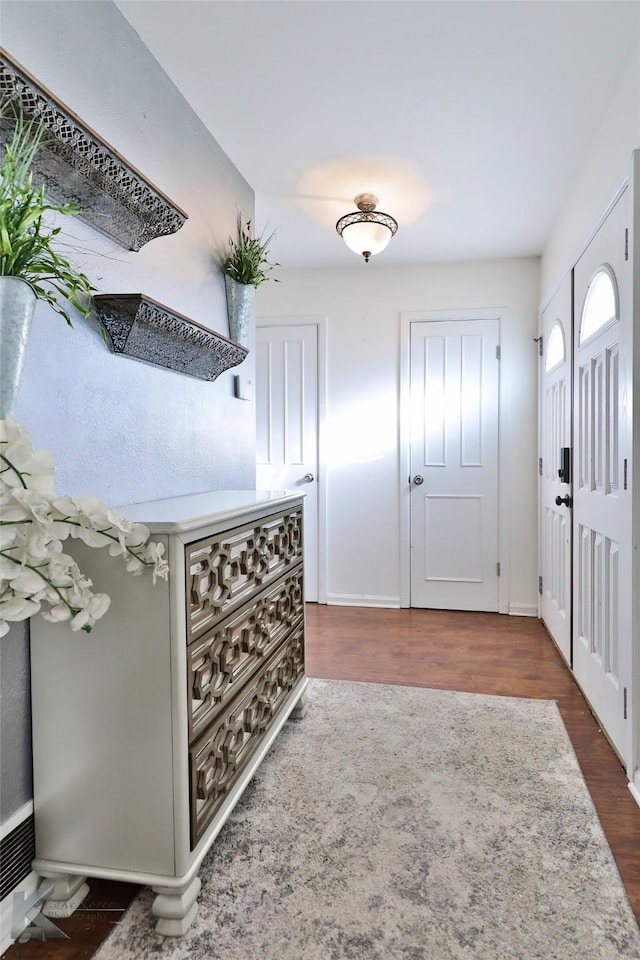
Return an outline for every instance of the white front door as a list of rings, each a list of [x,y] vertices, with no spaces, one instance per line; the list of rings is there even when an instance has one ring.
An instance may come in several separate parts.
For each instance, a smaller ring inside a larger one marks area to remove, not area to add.
[[[571,276],[568,275],[542,316],[541,435],[541,609],[542,618],[567,663],[571,666],[572,556],[572,511],[571,507],[572,481],[572,407],[571,384],[572,360],[572,325]]]
[[[317,601],[318,597],[318,349],[318,327],[313,324],[261,324],[256,327],[256,487],[263,490],[288,490],[305,493],[304,516],[305,601]]]
[[[411,494],[411,606],[448,609],[498,611],[498,320],[412,321],[410,338]]]
[[[624,400],[620,339],[622,322],[627,323],[630,306],[624,256],[627,193],[624,193],[574,268],[575,331],[574,362],[575,471],[574,484],[574,627],[573,655],[575,676],[612,743],[625,761],[629,758],[630,726],[627,692],[631,691],[631,594],[628,577],[631,560],[631,503],[621,429]]]

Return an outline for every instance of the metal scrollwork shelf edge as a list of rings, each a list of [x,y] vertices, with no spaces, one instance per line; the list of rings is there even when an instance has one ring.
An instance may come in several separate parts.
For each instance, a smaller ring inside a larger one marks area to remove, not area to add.
[[[186,223],[187,215],[69,109],[59,101],[0,47],[0,105],[8,109],[0,119],[0,142],[7,142],[11,136],[15,121],[11,115],[20,112],[27,119],[39,119],[48,132],[33,163],[34,174],[45,186],[49,194],[59,203],[74,202],[80,207],[79,217],[127,249],[136,251],[152,239],[174,233]]]
[[[100,294],[93,297],[95,307],[113,352],[123,354],[139,361],[162,367],[203,380],[213,381],[223,372],[241,363],[249,352],[247,348],[199,324],[142,294]]]

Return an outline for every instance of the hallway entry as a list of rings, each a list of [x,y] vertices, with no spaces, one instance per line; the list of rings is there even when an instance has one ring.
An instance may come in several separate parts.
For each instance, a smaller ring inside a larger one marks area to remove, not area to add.
[[[256,488],[260,490],[287,490],[305,493],[304,513],[305,601],[323,601],[319,588],[319,498],[318,493],[319,471],[319,403],[318,350],[319,328],[316,322],[280,320],[260,322],[256,328]]]
[[[498,398],[499,376],[498,319],[472,320],[411,321],[410,335],[410,553],[411,607],[488,611],[498,611]]]
[[[631,521],[631,498],[628,482],[630,455],[624,421],[625,399],[630,373],[620,347],[624,326],[630,322],[631,310],[625,248],[628,191],[624,191],[542,316],[541,429],[541,611],[543,620],[620,757],[629,764],[631,749]]]

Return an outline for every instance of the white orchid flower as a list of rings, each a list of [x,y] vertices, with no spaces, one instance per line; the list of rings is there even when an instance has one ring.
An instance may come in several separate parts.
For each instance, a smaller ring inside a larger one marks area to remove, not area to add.
[[[51,509],[51,503],[46,493],[36,490],[27,489],[20,487],[15,487],[12,491],[12,495],[16,504],[24,510],[26,519],[31,519],[43,527],[49,526],[52,522]]]
[[[169,569],[168,563],[164,558],[165,545],[161,543],[152,541],[146,544],[145,549],[144,557],[147,562],[153,564],[153,583],[155,584],[158,578],[167,580]]]
[[[19,576],[11,581],[11,586],[14,593],[27,597],[31,596],[35,599],[42,599],[38,596],[46,588],[47,584],[43,578],[35,569],[27,567],[22,567]]]
[[[123,558],[127,570],[134,575],[140,575],[148,565],[152,567],[153,579],[168,577],[168,566],[164,556],[164,545],[149,541],[149,530],[145,526],[120,517],[96,496],[56,496],[53,483],[55,468],[52,456],[46,451],[34,452],[28,431],[8,416],[0,424],[0,636],[6,635],[11,621],[23,620],[39,611],[43,602],[47,605],[41,616],[52,622],[70,620],[72,629],[89,631],[98,619],[106,613],[110,600],[106,594],[92,593],[92,581],[83,575],[73,558],[63,552],[62,542],[70,538],[80,539],[90,547],[108,547],[110,556]]]
[[[71,616],[71,612],[68,606],[60,603],[52,603],[48,610],[43,611],[42,614],[43,619],[52,622],[59,622],[69,620]]]
[[[91,597],[87,606],[74,616],[71,622],[71,628],[75,631],[92,627],[98,619],[104,615],[108,609],[110,604],[110,598],[105,594],[97,594]]]
[[[8,598],[0,600],[0,619],[14,621],[20,621],[28,618],[39,611],[40,607],[40,603],[32,600],[27,597],[12,596]]]

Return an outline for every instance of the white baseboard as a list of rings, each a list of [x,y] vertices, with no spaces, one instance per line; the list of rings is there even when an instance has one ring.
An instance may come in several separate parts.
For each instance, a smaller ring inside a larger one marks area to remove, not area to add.
[[[640,790],[633,782],[629,782],[628,787],[631,793],[640,808]]]
[[[509,616],[533,617],[537,617],[538,613],[537,604],[509,604],[508,610]]]
[[[14,908],[16,895],[23,892],[27,897],[35,891],[42,879],[33,871],[25,877],[0,903],[0,956],[15,942],[12,936],[12,929],[15,918],[14,913]]]
[[[400,608],[400,602],[399,597],[360,595],[327,594],[327,605],[387,608]]]

